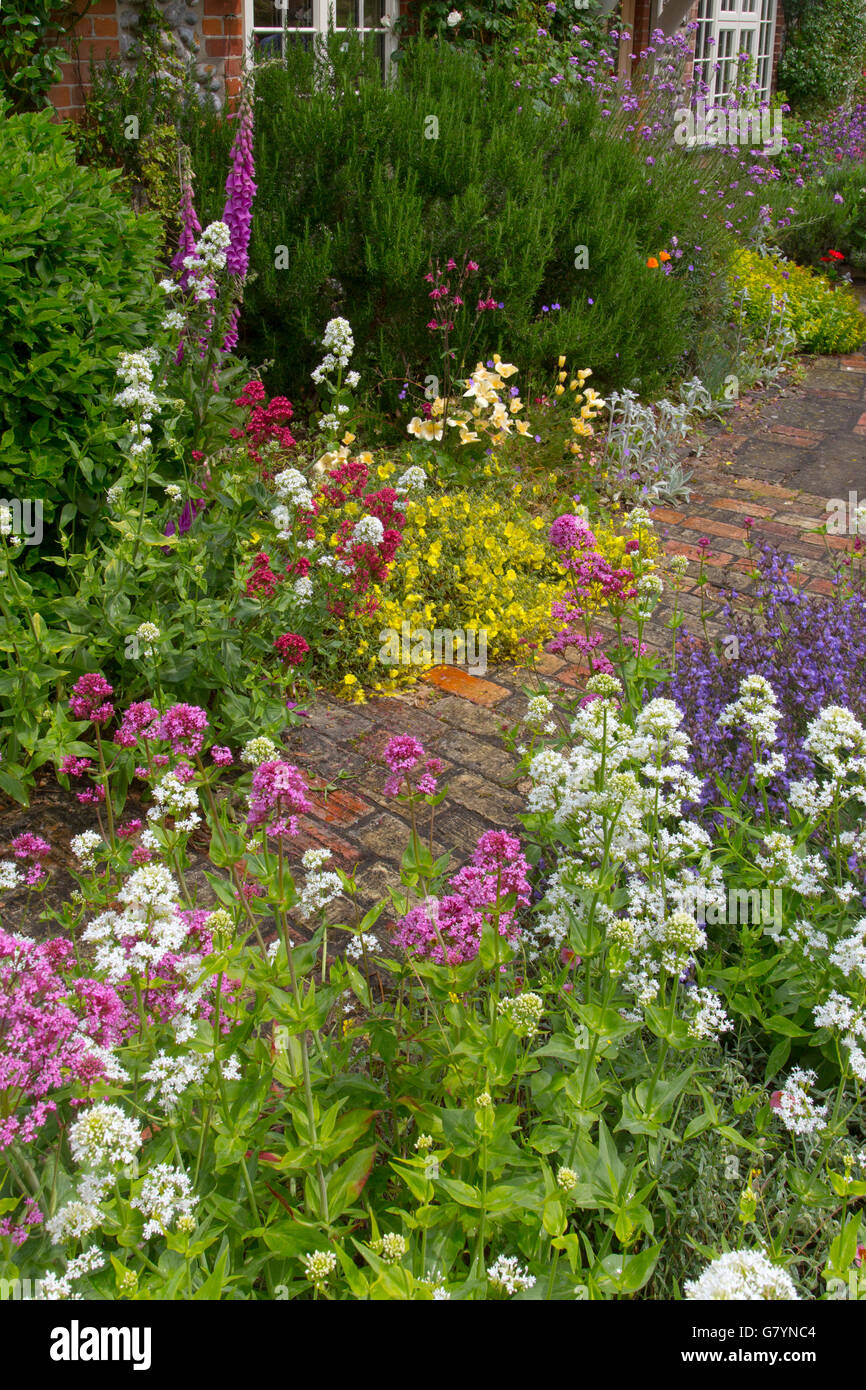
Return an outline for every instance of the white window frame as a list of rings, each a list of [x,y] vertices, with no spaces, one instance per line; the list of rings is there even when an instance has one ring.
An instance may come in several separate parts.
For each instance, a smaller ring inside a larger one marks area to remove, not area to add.
[[[392,28],[399,15],[399,0],[383,0],[381,7],[377,0],[355,0],[363,22],[366,18],[366,7],[375,8],[380,13],[384,12],[390,22],[386,27],[381,24],[363,25],[353,31],[360,35],[379,34],[384,36],[385,73],[390,69],[391,59],[397,47],[397,40]],[[274,23],[272,27],[255,23],[255,9],[254,0],[243,0],[245,64],[250,61],[251,46],[255,34],[282,34],[284,26],[282,20],[293,5],[291,0],[286,0],[281,6],[273,2]],[[285,26],[286,32],[291,34],[326,35],[330,26],[335,33],[350,32],[348,28],[336,24],[336,0],[308,0],[312,13],[312,20],[310,26]]]
[[[706,101],[710,106],[722,103],[730,85],[729,78],[738,65],[737,55],[748,51],[756,66],[756,75],[762,89],[755,94],[755,101],[769,100],[772,82],[777,12],[777,0],[699,0],[696,17],[699,25],[695,38],[695,69],[711,89]],[[715,71],[715,65],[724,60],[727,70]]]

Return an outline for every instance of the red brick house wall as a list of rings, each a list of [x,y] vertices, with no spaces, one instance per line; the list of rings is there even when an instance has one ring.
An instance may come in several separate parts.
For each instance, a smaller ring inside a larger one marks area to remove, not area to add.
[[[107,57],[120,58],[121,41],[116,0],[96,0],[88,14],[80,21],[65,45],[69,51],[69,60],[63,64],[62,80],[51,90],[50,97],[59,118],[75,118],[81,115],[89,85],[89,69],[91,61],[98,63]],[[243,0],[201,0],[202,8],[200,43],[198,58],[203,80],[231,105],[239,90],[244,51]],[[621,22],[632,34],[631,46],[620,45],[619,70],[624,75],[634,70],[635,64],[631,57],[647,47],[650,39],[653,0],[621,0]],[[782,0],[777,0],[777,17],[773,63],[773,84],[781,50],[783,34]],[[400,0],[401,12],[405,12],[411,0]]]

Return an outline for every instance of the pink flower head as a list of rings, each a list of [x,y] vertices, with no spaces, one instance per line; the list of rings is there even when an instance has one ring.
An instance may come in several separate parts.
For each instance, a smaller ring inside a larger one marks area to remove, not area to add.
[[[216,745],[211,748],[210,753],[213,762],[218,766],[230,766],[233,762],[233,755],[229,747]]]
[[[286,664],[292,666],[298,666],[303,662],[310,650],[309,645],[304,638],[297,634],[287,633],[277,639],[273,646]]]
[[[252,826],[260,825],[272,819],[273,814],[310,812],[313,808],[307,796],[308,789],[302,773],[295,765],[282,761],[272,761],[261,764],[253,774],[249,813],[247,823]]]
[[[425,757],[425,750],[419,741],[410,735],[395,735],[390,738],[384,750],[384,759],[390,771],[394,773],[411,771]]]
[[[141,737],[148,739],[153,739],[159,736],[159,712],[148,701],[133,702],[123,714],[120,726],[114,736],[114,743],[125,748],[134,748]]]
[[[554,520],[549,529],[548,538],[551,545],[556,549],[561,551],[586,548],[595,544],[595,537],[588,525],[579,515],[565,514]]]
[[[204,710],[199,707],[181,703],[171,707],[162,718],[159,731],[160,737],[171,742],[173,753],[194,756],[201,750],[204,742],[204,732],[208,726],[208,720]]]
[[[106,723],[114,714],[114,708],[108,699],[113,693],[113,688],[100,673],[90,673],[81,677],[75,684],[69,706],[76,719],[89,721],[98,725]]]
[[[51,847],[49,843],[40,837],[29,833],[23,833],[12,840],[12,850],[16,858],[26,860],[31,860],[37,863],[49,855],[51,851]]]
[[[85,775],[92,765],[90,758],[78,758],[73,755],[68,755],[62,759],[59,771],[61,775],[65,775],[75,777],[80,777]]]

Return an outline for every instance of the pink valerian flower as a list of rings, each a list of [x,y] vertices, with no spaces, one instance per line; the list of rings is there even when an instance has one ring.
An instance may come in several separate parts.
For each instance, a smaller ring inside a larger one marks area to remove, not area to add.
[[[295,765],[282,761],[270,761],[260,765],[253,774],[247,822],[251,827],[275,821],[275,830],[280,833],[286,830],[291,834],[297,834],[297,814],[314,810],[307,796],[308,789],[302,773]],[[283,819],[288,812],[289,816],[288,823]]]
[[[159,736],[171,742],[172,751],[175,755],[184,754],[194,756],[201,751],[204,743],[204,732],[208,726],[208,721],[205,711],[199,707],[181,703],[171,706],[162,717],[159,728]]]
[[[211,955],[214,948],[213,935],[205,928],[211,909],[178,909],[177,916],[187,925],[187,935],[183,951],[165,953],[156,964],[149,978],[150,987],[142,992],[143,1005],[151,1022],[168,1023],[180,1013],[188,1014],[192,1005],[196,1017],[208,1022],[214,1020],[214,1007],[219,980],[216,974],[196,983],[194,994],[190,991],[189,961]],[[222,996],[236,992],[242,983],[224,977],[222,981]],[[221,1032],[228,1033],[233,1025],[225,1010],[221,1018]],[[121,992],[128,990],[132,997],[132,986],[124,983],[118,987]]]
[[[133,838],[142,828],[143,822],[139,818],[135,818],[130,821],[117,827],[116,833],[119,838]]]
[[[302,664],[310,650],[309,645],[303,637],[294,633],[286,633],[278,638],[274,644],[274,648],[287,665],[294,666]]]
[[[59,770],[60,774],[73,777],[82,777],[89,771],[92,765],[92,759],[85,757],[79,758],[72,755],[68,755],[63,758]]]
[[[88,758],[75,758],[71,754],[60,763],[60,772],[62,777],[82,777],[89,772],[94,763]]]
[[[64,972],[76,963],[72,943],[58,938],[44,944],[14,937],[0,929],[0,1094],[4,1099],[5,1119],[0,1122],[0,1150],[16,1139],[29,1143],[58,1105],[52,1095],[76,1081],[85,1085],[104,1074],[104,1063],[95,1048],[110,1048],[122,1039],[125,1028],[135,1026],[111,987],[94,980],[78,980],[72,992]]]
[[[113,693],[113,688],[100,673],[90,673],[83,676],[76,682],[69,703],[70,710],[76,719],[88,721],[98,725],[108,722],[114,714],[114,708],[108,699]]]
[[[43,1223],[44,1217],[36,1202],[33,1198],[27,1197],[25,1201],[25,1210],[18,1222],[13,1216],[0,1217],[0,1237],[5,1236],[9,1237],[14,1248],[19,1248],[26,1240],[30,1234],[30,1228]]]
[[[38,862],[47,857],[51,852],[51,847],[49,843],[40,837],[27,832],[19,835],[11,842],[12,851],[16,858]]]
[[[114,736],[114,743],[124,748],[135,748],[141,738],[153,740],[158,737],[160,716],[156,708],[146,701],[132,703],[122,716],[120,726]]]
[[[392,773],[412,770],[425,757],[425,751],[421,743],[411,735],[395,735],[390,738],[384,749],[384,758],[387,766]]]
[[[131,865],[137,867],[150,862],[153,856],[153,852],[142,845],[137,845],[133,850],[130,860]]]
[[[520,935],[514,909],[529,905],[528,865],[518,840],[505,832],[491,831],[479,838],[470,864],[463,867],[449,880],[449,893],[438,899],[428,899],[414,908],[403,918],[395,939],[399,946],[440,963],[455,965],[474,959],[478,952],[484,923],[498,920],[498,933],[513,942]],[[516,907],[502,908],[501,902],[513,894]]]
[[[555,519],[549,529],[548,538],[551,545],[558,550],[568,550],[576,548],[595,545],[596,539],[587,522],[580,515],[570,514],[564,514]]]
[[[230,766],[233,762],[233,756],[230,747],[215,745],[210,750],[210,755],[214,763],[218,766]]]
[[[99,784],[80,792],[76,793],[76,798],[81,805],[100,804],[105,801],[105,788],[100,784]]]

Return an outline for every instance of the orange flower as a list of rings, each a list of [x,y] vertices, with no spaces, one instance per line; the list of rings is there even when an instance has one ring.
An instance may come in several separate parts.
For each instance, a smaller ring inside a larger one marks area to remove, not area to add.
[[[659,267],[659,261],[654,257],[648,257],[646,264],[648,268],[654,269]]]
[[[666,262],[671,260],[671,255],[666,251],[661,251],[659,254],[659,258],[662,263]]]

